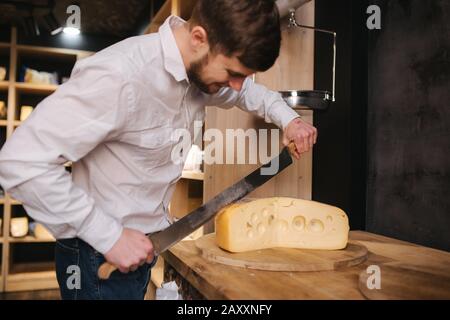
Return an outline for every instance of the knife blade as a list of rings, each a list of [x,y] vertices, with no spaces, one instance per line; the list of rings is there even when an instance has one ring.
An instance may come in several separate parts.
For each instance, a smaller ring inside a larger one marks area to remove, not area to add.
[[[212,219],[221,209],[230,204],[239,200],[278,174],[293,163],[291,155],[295,147],[292,143],[288,146],[283,148],[280,154],[239,181],[226,189],[197,209],[193,211],[167,228],[162,231],[149,235],[149,238],[153,245],[155,255],[159,255]],[[111,273],[117,269],[114,266],[106,262],[100,266],[98,273],[99,279],[108,279]],[[277,171],[272,169],[277,167]]]

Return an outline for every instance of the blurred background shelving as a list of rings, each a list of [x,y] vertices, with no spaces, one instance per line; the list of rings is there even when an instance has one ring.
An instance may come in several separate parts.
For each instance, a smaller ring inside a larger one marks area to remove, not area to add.
[[[0,119],[0,149],[16,128],[21,125],[21,106],[27,106],[36,107],[38,103],[57,90],[58,84],[39,84],[23,82],[23,73],[25,67],[48,72],[58,72],[58,83],[62,83],[63,78],[68,78],[77,60],[87,57],[93,53],[89,51],[18,44],[17,30],[13,27],[10,32],[9,42],[0,42],[0,66],[5,67],[7,71],[5,79],[0,82],[0,101],[4,101],[7,111],[6,117]],[[21,203],[13,198],[8,194],[0,190],[0,216],[1,222],[0,242],[1,254],[0,291],[23,291],[58,288],[54,268],[54,246],[55,240],[50,238],[37,238],[29,233],[22,237],[12,237],[11,232],[11,219],[18,217],[27,217],[29,222],[34,222],[27,214]]]

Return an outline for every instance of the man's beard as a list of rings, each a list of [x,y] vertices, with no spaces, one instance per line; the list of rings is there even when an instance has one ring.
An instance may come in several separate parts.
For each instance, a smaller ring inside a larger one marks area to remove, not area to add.
[[[191,63],[190,67],[187,71],[188,79],[189,77],[190,82],[197,86],[201,91],[207,94],[211,94],[209,87],[201,78],[201,73],[203,69],[203,68],[208,62],[208,56],[206,53],[206,55],[197,61]]]

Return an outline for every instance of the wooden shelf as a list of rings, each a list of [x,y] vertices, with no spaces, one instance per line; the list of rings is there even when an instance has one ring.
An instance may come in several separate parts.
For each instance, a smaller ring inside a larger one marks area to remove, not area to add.
[[[153,22],[158,23],[163,23],[167,17],[171,14],[172,8],[172,1],[174,0],[167,0],[162,6],[160,9],[155,15],[152,20]]]
[[[182,174],[181,178],[183,179],[187,179],[203,181],[204,179],[204,174],[203,172],[189,171],[183,171]]]
[[[15,86],[18,92],[24,93],[39,94],[50,94],[54,92],[58,87],[58,85],[49,85],[39,84],[25,83],[17,82],[16,81]]]
[[[55,267],[54,265],[54,261],[46,261],[42,262],[27,262],[15,263],[11,264],[10,268],[9,269],[9,275],[14,277],[15,276],[26,274],[32,274],[46,272],[53,272]]]
[[[55,271],[46,271],[44,272],[37,272],[17,274],[9,274],[6,279],[5,284],[5,291],[29,291],[36,290],[55,289],[59,288],[56,277]]]
[[[8,95],[7,103],[8,111],[19,110],[21,104],[25,104],[25,100],[38,100],[43,96],[48,96],[58,89],[59,85],[44,85],[29,83],[17,82],[18,68],[28,61],[38,60],[47,65],[53,65],[61,75],[66,75],[70,66],[80,59],[94,54],[94,52],[61,48],[56,48],[26,45],[17,44],[17,29],[12,27],[10,43],[0,42],[0,50],[3,56],[9,55],[9,80],[0,82],[0,92],[3,96],[11,89],[17,94]],[[55,239],[38,239],[33,236],[28,236],[21,238],[14,238],[10,236],[10,231],[7,227],[6,233],[0,239],[2,250],[0,261],[0,269],[2,273],[0,280],[0,292],[5,292],[29,290],[52,289],[58,287],[54,270],[54,262],[38,263],[40,262],[16,263],[11,252],[16,247],[30,248],[35,244],[49,244],[54,243]],[[9,197],[7,202],[4,197],[0,197],[0,203],[2,207],[0,214],[4,225],[9,224],[14,209],[19,209],[13,206],[23,205],[21,202]],[[0,131],[7,131],[7,140],[12,133],[12,129],[23,124],[16,117],[18,112],[8,112],[8,120],[0,120]],[[29,101],[30,106],[36,104]],[[30,257],[29,261],[35,259]],[[51,245],[43,245],[47,247]]]
[[[197,2],[197,0],[181,0],[179,1],[179,5],[178,12],[179,16],[186,20],[188,20],[191,16],[191,14]]]
[[[9,81],[0,81],[0,90],[8,90],[9,85]]]
[[[164,21],[171,13],[172,4],[172,0],[167,0],[162,6],[159,11],[155,14],[150,24],[147,28],[145,32],[146,33],[150,33],[155,32],[157,31],[159,27]]]
[[[14,199],[11,199],[11,205],[21,205],[23,204],[19,201]]]
[[[58,286],[54,269],[54,262],[45,262],[41,263],[23,263],[11,265],[10,271],[5,280],[5,287],[6,291],[24,291],[59,288]]]
[[[160,9],[154,16],[150,24],[146,29],[144,33],[148,33],[157,32],[159,28],[170,15],[176,15],[182,17],[184,20],[189,18],[194,7],[196,3],[196,0],[166,0]]]
[[[42,239],[36,238],[33,236],[25,236],[27,237],[19,238],[9,237],[8,240],[8,242],[13,243],[51,243],[55,242],[55,239]]]
[[[18,54],[24,53],[31,54],[39,54],[48,56],[59,57],[63,57],[72,56],[79,59],[90,56],[95,52],[62,48],[45,47],[37,46],[21,45],[17,45]]]

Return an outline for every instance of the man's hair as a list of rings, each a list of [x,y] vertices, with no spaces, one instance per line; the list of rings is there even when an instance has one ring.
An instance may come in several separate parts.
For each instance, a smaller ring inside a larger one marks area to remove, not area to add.
[[[247,68],[257,71],[265,71],[271,67],[275,62],[279,55],[281,39],[280,20],[278,9],[274,0],[198,0],[189,22],[191,29],[196,26],[201,26],[206,30],[211,51],[215,53],[221,53],[229,57],[236,53],[240,62]]]

